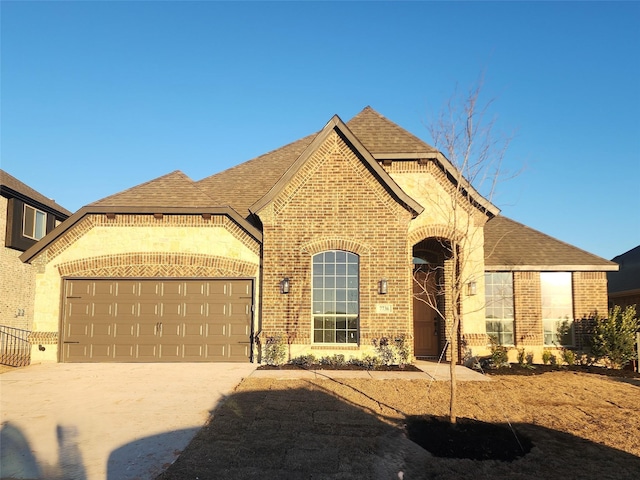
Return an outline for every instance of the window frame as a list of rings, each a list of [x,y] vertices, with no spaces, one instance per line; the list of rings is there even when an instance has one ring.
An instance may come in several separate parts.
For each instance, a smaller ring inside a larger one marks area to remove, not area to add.
[[[515,320],[514,283],[513,272],[484,272],[485,296],[485,331],[488,336],[493,335],[497,336],[499,345],[511,346],[515,346]],[[494,287],[498,287],[506,285],[504,280],[498,283],[492,279],[488,282],[489,277],[499,276],[498,275],[509,279],[508,287],[510,287],[506,294],[501,294],[497,300],[494,294]],[[497,332],[489,329],[489,322],[499,325]],[[502,315],[496,316],[489,316],[488,311],[500,311]],[[511,341],[506,341],[505,336],[511,335]]]
[[[311,257],[311,336],[312,344],[321,345],[358,346],[360,342],[360,258],[356,253],[343,250],[332,249],[316,253]],[[340,261],[343,256],[344,261]]]
[[[573,283],[572,272],[558,272],[540,272],[540,290],[541,312],[543,343],[544,347],[571,347],[575,346],[574,321],[574,312]],[[569,332],[561,339],[557,336],[557,331],[561,322],[566,320],[569,325]],[[556,318],[545,318],[550,310],[555,312],[565,310],[564,318],[560,317]],[[561,274],[568,283],[560,285],[557,279]],[[552,275],[556,276],[556,280],[544,282],[544,277],[549,277]],[[545,293],[545,284],[554,286],[548,293]],[[561,295],[565,297],[564,302],[559,302],[558,299]],[[551,305],[544,305],[550,300]],[[565,290],[559,294],[560,289]],[[551,330],[552,323],[554,330]]]
[[[23,207],[22,224],[22,235],[27,238],[37,241],[47,235],[47,213],[43,211],[25,203]],[[30,225],[32,234],[27,233],[27,209],[33,210],[33,220],[31,226]],[[42,221],[40,225],[40,231],[38,231],[38,220],[40,214]],[[37,235],[41,232],[41,236]]]

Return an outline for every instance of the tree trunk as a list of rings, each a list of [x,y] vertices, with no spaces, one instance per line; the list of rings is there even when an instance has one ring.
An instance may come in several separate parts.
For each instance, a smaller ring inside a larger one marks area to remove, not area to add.
[[[456,371],[457,357],[457,333],[459,321],[457,315],[454,315],[454,319],[450,343],[450,414],[449,416],[451,424],[455,426],[457,421],[456,407],[457,387]]]

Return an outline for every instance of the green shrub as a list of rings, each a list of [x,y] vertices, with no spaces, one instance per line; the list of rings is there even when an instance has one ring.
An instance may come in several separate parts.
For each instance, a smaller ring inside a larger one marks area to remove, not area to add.
[[[285,363],[286,353],[286,345],[282,335],[274,335],[266,338],[264,348],[262,354],[262,361],[268,365],[278,366]]]
[[[596,322],[591,340],[591,344],[592,352],[596,359],[603,361],[612,368],[620,369],[632,360],[638,358],[635,349],[636,334],[639,326],[635,306],[627,306],[623,312],[620,306],[615,306],[609,312],[608,318],[596,318]]]
[[[574,351],[569,349],[562,349],[561,354],[561,358],[562,362],[563,362],[570,366],[574,365],[576,362],[576,355]]]
[[[369,370],[372,370],[384,364],[378,356],[365,355],[361,358],[351,357],[349,360],[349,364],[365,368]]]
[[[507,347],[499,344],[498,337],[490,334],[489,338],[490,342],[491,358],[493,364],[495,368],[499,368],[509,366],[508,357],[508,351]]]
[[[411,353],[407,339],[406,334],[397,334],[392,340],[384,335],[378,339],[375,338],[371,341],[374,347],[382,365],[396,365],[403,366],[410,363]]]
[[[543,364],[547,365],[551,363],[552,363],[552,359],[556,357],[550,352],[552,351],[548,350],[545,349],[542,354],[542,358]]]
[[[517,350],[517,360],[518,364],[520,367],[524,367],[526,363],[526,355],[524,347]]]
[[[316,357],[312,354],[307,354],[305,355],[301,355],[290,360],[288,363],[306,368],[310,367],[316,363]]]
[[[347,364],[344,354],[335,354],[331,356],[325,356],[320,359],[319,364],[336,367],[341,367]]]

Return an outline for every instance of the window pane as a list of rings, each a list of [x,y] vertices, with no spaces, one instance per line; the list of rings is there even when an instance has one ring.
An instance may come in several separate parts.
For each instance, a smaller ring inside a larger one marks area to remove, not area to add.
[[[571,272],[540,272],[540,279],[542,310],[544,337],[545,345],[568,346],[573,345],[573,304],[572,293]],[[563,325],[565,321],[566,332],[561,332],[560,329]]]
[[[514,320],[513,317],[513,277],[511,273],[507,272],[486,272],[485,275],[485,323],[487,335],[497,337],[499,343],[503,345],[513,345]]]
[[[28,237],[32,238],[34,237],[35,215],[35,210],[31,207],[25,205],[24,211],[23,234]]]
[[[358,327],[357,316],[359,307],[358,276],[359,257],[354,254],[342,251],[328,251],[320,254],[314,255],[312,264],[313,278],[312,303],[314,319],[314,342],[321,343],[357,343],[358,335]],[[322,321],[318,321],[321,317]]]
[[[40,211],[36,211],[35,237],[38,240],[44,237],[46,233],[46,214]]]

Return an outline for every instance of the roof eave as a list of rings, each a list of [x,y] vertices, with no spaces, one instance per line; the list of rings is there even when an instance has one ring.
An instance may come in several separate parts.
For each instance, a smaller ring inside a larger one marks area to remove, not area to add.
[[[617,271],[619,268],[617,264],[603,265],[574,265],[576,264],[538,265],[527,264],[519,265],[494,265],[485,263],[485,271],[545,271],[543,272],[555,271]]]
[[[168,215],[199,215],[203,214],[220,215],[224,215],[230,218],[257,241],[262,244],[262,232],[244,218],[232,208],[228,206],[208,207],[157,207],[97,206],[89,205],[82,208],[75,213],[26,251],[19,257],[22,262],[28,263],[46,248],[87,215],[94,214],[155,214],[160,213]]]

